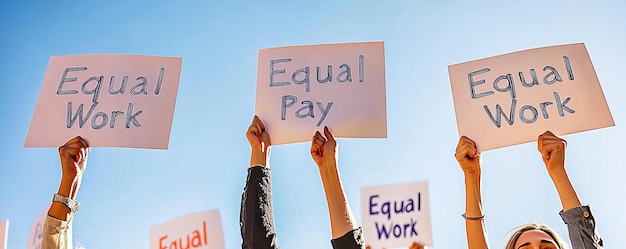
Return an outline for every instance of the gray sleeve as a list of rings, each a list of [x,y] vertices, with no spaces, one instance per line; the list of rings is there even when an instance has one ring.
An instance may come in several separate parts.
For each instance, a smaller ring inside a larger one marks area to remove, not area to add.
[[[580,206],[565,211],[561,211],[560,214],[568,229],[570,241],[573,249],[603,249],[603,242],[596,230],[595,220],[592,214],[589,206]]]

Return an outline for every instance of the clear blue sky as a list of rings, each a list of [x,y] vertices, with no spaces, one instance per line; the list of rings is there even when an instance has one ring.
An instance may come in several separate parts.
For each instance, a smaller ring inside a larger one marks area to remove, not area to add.
[[[88,248],[149,248],[149,227],[189,213],[210,209],[221,210],[226,248],[239,248],[241,243],[238,225],[240,200],[249,158],[249,147],[244,135],[254,111],[257,50],[263,48],[293,45],[385,40],[388,124],[388,139],[340,139],[340,167],[345,189],[354,212],[360,222],[360,187],[423,180],[430,183],[434,248],[465,248],[463,175],[453,156],[458,137],[446,65],[530,48],[580,42],[586,44],[616,123],[614,127],[565,136],[568,141],[567,166],[572,180],[583,202],[592,205],[601,235],[609,248],[626,248],[622,235],[626,218],[623,211],[626,193],[624,141],[626,137],[626,107],[623,60],[626,56],[626,1],[466,1],[441,3],[432,1],[270,1],[261,3],[254,1],[121,1],[41,2],[0,0],[0,159],[0,220],[10,219],[9,248],[25,248],[31,223],[51,199],[58,186],[60,173],[57,149],[24,149],[23,144],[50,56],[85,53],[122,53],[184,57],[182,73],[168,151],[95,147],[89,157],[88,168],[78,198],[83,205],[74,222],[74,235]],[[490,243],[493,248],[502,248],[508,231],[522,223],[532,221],[547,223],[566,236],[565,227],[559,217],[560,203],[534,143],[530,143],[483,153],[483,195]],[[308,142],[274,147],[272,155],[275,219],[282,248],[330,248],[331,235],[326,204],[317,168],[310,158]]]

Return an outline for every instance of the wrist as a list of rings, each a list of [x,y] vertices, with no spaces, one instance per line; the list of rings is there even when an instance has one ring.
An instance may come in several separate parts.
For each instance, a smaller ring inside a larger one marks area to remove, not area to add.
[[[481,173],[480,171],[476,171],[468,172],[464,171],[464,175],[466,179],[475,179],[480,177]]]
[[[68,198],[75,199],[76,194],[80,186],[81,181],[81,177],[77,176],[69,176],[65,174],[64,174],[61,179],[61,180],[57,193],[63,196]]]
[[[251,155],[250,162],[250,166],[254,166],[259,165],[267,166],[267,158],[266,153],[260,152],[253,152]]]
[[[559,174],[566,173],[566,171],[564,167],[563,166],[557,167],[552,167],[548,166],[548,172],[551,174]]]
[[[568,177],[566,172],[565,169],[553,169],[548,171],[549,175],[553,181],[557,181],[559,179],[563,179]]]
[[[323,179],[336,177],[338,174],[337,165],[335,161],[323,161],[322,164],[318,166],[319,171],[321,176]]]

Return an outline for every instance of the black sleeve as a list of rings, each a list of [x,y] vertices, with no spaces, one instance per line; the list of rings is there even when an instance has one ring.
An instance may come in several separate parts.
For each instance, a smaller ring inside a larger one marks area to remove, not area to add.
[[[242,245],[242,249],[278,249],[277,238],[274,223],[273,211],[271,197],[271,184],[270,169],[263,166],[249,167],[246,183],[242,197],[240,215],[240,227],[241,235],[243,240]]]
[[[349,232],[338,238],[330,240],[334,249],[360,249],[364,248],[364,244],[362,232],[362,228],[358,228]]]

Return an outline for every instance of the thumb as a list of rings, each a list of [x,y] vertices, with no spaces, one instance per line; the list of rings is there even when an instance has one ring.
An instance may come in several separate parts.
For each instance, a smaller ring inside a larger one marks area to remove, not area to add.
[[[262,132],[261,135],[261,141],[266,144],[264,145],[267,147],[271,146],[271,141],[270,136],[268,132]]]
[[[335,141],[334,137],[329,130],[327,126],[325,126],[324,129],[324,134],[330,143],[330,141],[331,141],[335,143],[336,143],[336,139]]]

